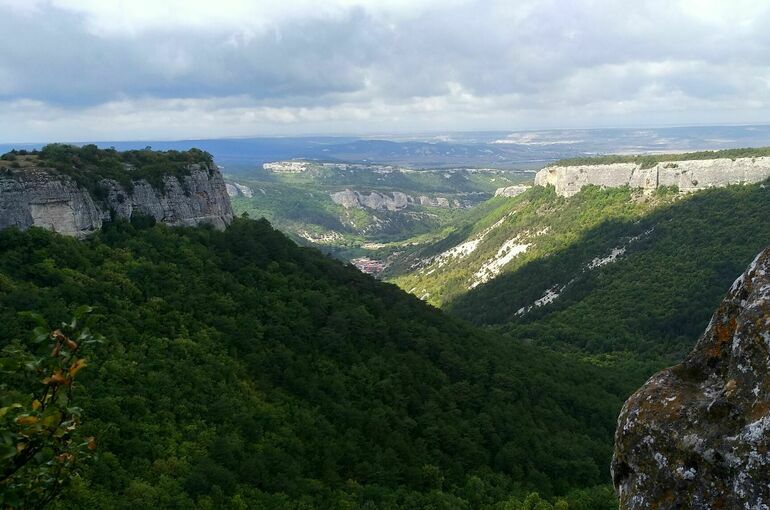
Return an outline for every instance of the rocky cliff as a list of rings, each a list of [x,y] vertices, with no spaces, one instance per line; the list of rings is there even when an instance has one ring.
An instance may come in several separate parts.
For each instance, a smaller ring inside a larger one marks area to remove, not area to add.
[[[516,185],[499,188],[497,188],[494,194],[495,197],[514,197],[519,195],[523,193],[528,190],[531,186],[521,185]]]
[[[330,195],[333,202],[346,208],[357,207],[363,207],[376,210],[381,210],[396,211],[404,209],[410,205],[417,204],[421,206],[446,208],[463,206],[457,199],[451,201],[445,197],[430,197],[422,195],[415,198],[402,192],[396,191],[389,194],[383,192],[371,191],[367,193],[347,189],[343,191],[331,193]]]
[[[536,173],[535,184],[540,186],[553,185],[560,196],[571,196],[579,192],[584,185],[595,185],[609,187],[627,186],[649,190],[662,186],[677,186],[681,192],[691,192],[712,187],[719,187],[735,184],[756,183],[770,177],[770,157],[746,158],[725,158],[661,162],[650,168],[643,168],[639,163],[622,163],[591,165],[559,166],[549,166]]]
[[[693,350],[681,364],[656,374],[626,402],[619,418],[612,467],[613,478],[623,510],[660,509],[768,509],[770,503],[770,248],[759,255],[744,274],[735,282]]]
[[[233,214],[222,177],[218,170],[203,164],[190,164],[187,169],[189,174],[180,178],[169,176],[164,177],[162,188],[155,187],[145,180],[134,181],[131,187],[124,186],[114,180],[104,179],[99,182],[100,196],[96,197],[69,177],[48,168],[30,167],[19,169],[4,169],[0,176],[0,229],[14,225],[24,230],[31,226],[40,226],[68,235],[83,237],[100,228],[104,222],[114,217],[130,219],[136,213],[154,217],[157,221],[176,226],[192,226],[204,223],[222,229],[232,221]]]

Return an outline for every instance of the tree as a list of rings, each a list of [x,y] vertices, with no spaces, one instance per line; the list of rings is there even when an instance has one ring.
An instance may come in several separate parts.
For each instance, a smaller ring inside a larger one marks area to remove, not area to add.
[[[42,318],[33,314],[24,314],[38,323],[32,343],[14,342],[5,347],[0,358],[0,373],[4,379],[0,386],[0,505],[4,508],[42,508],[55,499],[70,479],[77,474],[80,462],[90,456],[96,446],[94,437],[82,437],[79,433],[81,410],[75,404],[76,376],[87,364],[83,351],[101,339],[89,333],[88,322],[89,307],[81,307],[76,310],[72,321],[52,331],[46,325]]]

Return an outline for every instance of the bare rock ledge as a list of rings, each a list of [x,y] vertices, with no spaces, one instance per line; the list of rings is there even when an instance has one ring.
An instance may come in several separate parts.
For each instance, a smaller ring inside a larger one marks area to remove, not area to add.
[[[661,509],[733,509],[762,510],[770,507],[770,248],[759,254],[744,274],[735,282],[693,350],[682,363],[655,375],[625,403],[618,421],[612,471],[622,510]]]

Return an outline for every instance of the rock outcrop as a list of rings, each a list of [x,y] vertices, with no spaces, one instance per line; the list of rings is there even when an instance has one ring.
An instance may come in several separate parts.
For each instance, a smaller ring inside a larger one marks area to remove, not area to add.
[[[421,195],[415,198],[402,192],[395,191],[389,194],[376,191],[364,192],[354,191],[348,189],[330,194],[333,202],[346,208],[361,207],[377,210],[399,211],[413,204],[428,207],[451,208],[459,208],[464,206],[459,200],[455,199],[451,201],[445,197],[432,197]]]
[[[331,198],[336,204],[341,205],[346,208],[357,207],[364,207],[377,210],[383,210],[396,211],[406,208],[411,201],[407,195],[402,192],[393,192],[390,197],[386,194],[373,191],[368,194],[349,190],[345,190],[340,192],[332,193]]]
[[[512,186],[497,188],[494,195],[496,197],[514,197],[528,190],[531,186],[521,185]]]
[[[233,197],[240,197],[253,198],[253,190],[249,187],[245,185],[235,182],[227,182],[225,185],[228,196]]]
[[[662,162],[650,168],[642,168],[640,164],[632,163],[622,163],[572,166],[548,166],[536,173],[535,184],[540,186],[553,185],[558,195],[569,197],[579,192],[583,186],[590,185],[609,187],[627,186],[649,190],[653,190],[661,186],[677,186],[681,192],[692,192],[713,187],[721,187],[733,184],[745,184],[756,183],[770,177],[770,157],[728,159],[726,158]]]
[[[423,195],[421,195],[416,198],[415,202],[422,206],[433,207],[447,208],[454,207],[461,207],[460,203],[455,199],[450,203],[449,199],[445,197],[437,197],[433,198]],[[411,203],[411,197],[407,197],[410,199]]]
[[[768,509],[770,503],[770,248],[759,255],[744,274],[735,282],[693,350],[681,364],[656,374],[626,402],[619,417],[612,468],[613,478],[622,510],[661,509]]]
[[[152,216],[158,221],[175,226],[192,226],[205,223],[221,230],[232,221],[233,214],[222,176],[217,169],[198,164],[188,166],[189,173],[180,180],[172,176],[164,177],[162,191],[144,180],[133,181],[133,189],[126,189],[116,181],[105,179],[99,183],[104,196],[97,199],[69,177],[44,168],[31,168],[0,174],[0,229],[13,226],[25,229],[34,226],[44,227],[68,235],[83,237],[98,229],[113,217],[129,219],[136,213]]]

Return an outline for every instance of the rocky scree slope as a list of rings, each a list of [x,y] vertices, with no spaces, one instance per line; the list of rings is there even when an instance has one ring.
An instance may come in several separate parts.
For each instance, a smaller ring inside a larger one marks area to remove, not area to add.
[[[735,282],[693,350],[682,363],[655,375],[627,401],[619,417],[612,466],[614,482],[620,498],[620,508],[630,510],[655,508],[660,509],[690,508],[699,509],[764,509],[770,504],[770,392],[770,248],[758,255],[745,273]]]
[[[108,161],[113,163],[129,153],[95,149],[83,154],[87,150],[65,145],[63,150],[56,153],[59,158],[55,163],[44,158],[46,148],[41,154],[5,155],[0,165],[0,229],[13,226],[23,229],[36,226],[81,238],[101,228],[102,224],[114,217],[128,219],[137,214],[153,217],[156,221],[175,226],[192,226],[207,223],[221,230],[232,221],[233,214],[222,176],[213,161],[174,162],[178,168],[177,175],[160,173],[152,183],[132,164],[121,161],[123,173],[128,179],[116,179],[109,173],[101,174],[98,165],[89,166],[82,161],[93,153],[100,162]],[[82,182],[77,182],[79,177],[95,184],[90,189]],[[153,157],[162,159],[167,154],[155,152]],[[190,157],[198,153],[190,151]]]

